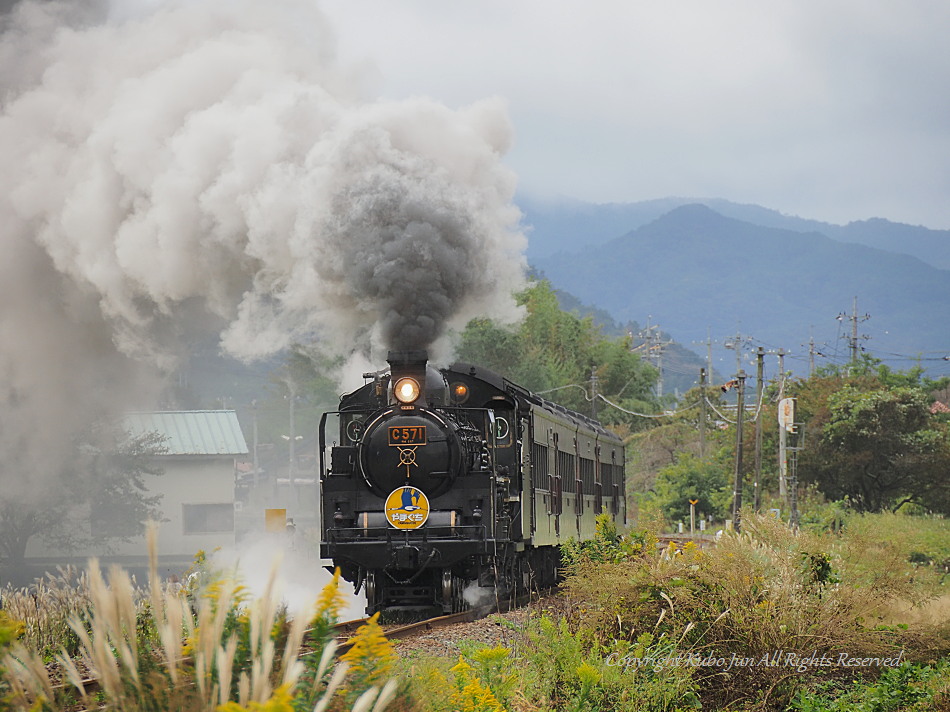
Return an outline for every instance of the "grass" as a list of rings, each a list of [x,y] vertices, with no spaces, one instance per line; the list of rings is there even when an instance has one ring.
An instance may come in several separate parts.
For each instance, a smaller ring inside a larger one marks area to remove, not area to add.
[[[378,627],[357,631],[357,644],[364,643],[348,661],[335,662],[332,626],[342,607],[337,576],[318,597],[313,615],[288,619],[276,590],[276,570],[272,570],[265,595],[250,601],[240,583],[220,572],[206,571],[201,590],[181,591],[163,586],[156,573],[154,551],[148,589],[139,590],[126,572],[115,566],[105,575],[93,560],[74,597],[86,603],[67,615],[68,628],[78,640],[76,657],[63,647],[54,655],[68,685],[55,687],[44,660],[51,647],[43,637],[41,649],[17,622],[0,620],[0,686],[0,708],[60,711],[79,701],[86,708],[102,705],[129,712],[171,710],[235,712],[349,709],[379,712],[395,697],[396,684],[386,679],[385,647],[378,639]],[[77,659],[100,681],[101,690],[93,700],[87,696]],[[306,636],[315,655],[298,657]],[[73,600],[56,588],[52,600]],[[46,605],[42,590],[37,593],[38,609]]]
[[[81,615],[89,609],[91,602],[86,574],[68,566],[37,581],[30,587],[6,588],[2,593],[3,608],[11,618],[23,623],[22,642],[37,652],[49,662],[64,646],[71,655],[77,653],[79,640],[69,627],[70,617]]]
[[[948,599],[938,577],[909,561],[909,553],[928,539],[937,545],[948,531],[943,521],[922,524],[875,517],[850,518],[840,533],[790,530],[779,521],[748,515],[741,534],[726,534],[715,548],[656,549],[656,538],[648,530],[621,536],[604,525],[596,541],[568,546],[569,575],[558,602],[533,612],[518,643],[509,648],[464,647],[461,661],[416,657],[402,662],[402,673],[412,678],[413,699],[424,712],[446,712],[452,709],[531,711],[554,710],[685,710],[833,712],[850,709],[880,712],[941,709],[948,698],[950,624],[944,611]],[[453,690],[454,702],[438,695],[438,690]],[[902,692],[902,685],[918,685],[916,692]],[[485,659],[503,661],[490,670]]]
[[[833,530],[818,526],[794,533],[777,521],[748,514],[741,534],[726,533],[715,548],[659,549],[650,530],[621,535],[603,521],[595,541],[567,547],[568,577],[560,597],[532,610],[509,648],[463,643],[460,658],[416,657],[397,660],[374,620],[359,633],[360,641],[341,662],[335,662],[332,626],[345,603],[335,582],[318,595],[314,615],[289,619],[276,596],[274,580],[260,599],[250,600],[240,584],[220,572],[204,571],[202,587],[181,593],[163,588],[154,572],[147,588],[141,589],[119,568],[104,574],[95,564],[69,588],[65,575],[19,597],[19,616],[51,606],[48,618],[37,617],[30,627],[0,616],[0,693],[14,709],[56,710],[83,696],[72,657],[80,658],[103,679],[102,702],[122,710],[215,710],[226,712],[359,709],[398,712],[560,712],[564,710],[642,710],[660,712],[694,709],[735,712],[919,712],[950,709],[950,590],[937,562],[950,546],[950,527],[944,520],[896,515],[836,515]],[[55,690],[44,665],[56,654],[73,689]],[[55,628],[67,620],[75,656],[57,648]],[[311,656],[297,658],[308,625]]]

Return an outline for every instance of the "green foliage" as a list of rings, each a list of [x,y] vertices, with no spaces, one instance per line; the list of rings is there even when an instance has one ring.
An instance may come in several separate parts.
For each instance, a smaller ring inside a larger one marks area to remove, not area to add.
[[[846,500],[849,507],[864,511],[880,511],[917,503],[930,511],[950,512],[950,430],[945,418],[930,413],[932,387],[940,384],[924,379],[919,369],[896,373],[869,357],[846,369],[824,369],[811,378],[788,383],[787,394],[797,399],[796,420],[804,423],[804,449],[799,453],[798,474],[800,482],[815,485],[829,501]]]
[[[79,650],[79,639],[69,625],[71,617],[85,615],[91,603],[87,576],[71,567],[65,567],[36,580],[31,586],[15,589],[8,587],[1,592],[5,611],[14,619],[22,622],[24,626],[22,640],[23,644],[38,652],[43,659],[49,661],[62,650],[75,657]]]
[[[861,390],[850,383],[828,397],[828,414],[814,448],[803,461],[802,473],[815,478],[831,499],[848,498],[857,509],[875,511],[913,501],[930,504],[947,502],[948,479],[947,472],[950,467],[950,440],[947,429],[930,418],[928,397],[920,389],[901,387]]]
[[[524,643],[515,650],[503,647],[465,646],[458,662],[449,669],[439,659],[415,660],[412,667],[415,708],[431,712],[500,712],[504,710],[534,710],[574,712],[636,710],[667,712],[700,708],[692,671],[685,667],[624,664],[632,657],[662,661],[676,652],[676,644],[665,637],[645,634],[634,644],[617,643],[592,644],[588,636],[571,626],[567,619],[544,614],[530,619],[523,629]]]
[[[639,498],[660,508],[669,521],[689,521],[690,507],[689,500],[698,500],[696,507],[697,517],[702,518],[709,514],[718,520],[728,516],[732,498],[731,473],[727,464],[719,460],[701,460],[693,454],[680,453],[674,463],[659,470],[652,492],[640,494]]]
[[[300,710],[340,710],[350,700],[355,708],[383,710],[396,693],[394,683],[378,686],[392,661],[378,629],[357,635],[352,673],[347,682],[348,662],[333,665],[336,646],[331,625],[342,605],[336,577],[320,596],[315,619],[320,621],[320,641],[311,633],[310,644],[317,643],[322,653],[301,663],[297,660],[308,619],[302,616],[288,622],[279,600],[273,596],[274,580],[268,584],[269,595],[252,601],[237,582],[221,577],[202,562],[198,562],[206,580],[189,594],[172,588],[161,589],[153,565],[150,590],[136,591],[128,574],[114,566],[107,581],[93,560],[88,576],[90,606],[69,622],[80,641],[80,654],[96,672],[102,687],[95,700],[87,695],[73,657],[63,654],[55,656],[68,686],[54,689],[43,658],[19,641],[6,657],[0,657],[0,690],[9,690],[11,708],[45,710],[73,708],[76,694],[86,709],[101,705],[130,712],[177,710],[240,712],[289,712]],[[345,686],[346,700],[336,695]]]
[[[580,620],[556,619],[543,615],[531,623],[526,632],[530,645],[524,657],[526,665],[521,668],[530,671],[523,683],[523,691],[543,709],[583,712],[590,710],[625,710],[632,709],[661,712],[699,708],[694,670],[686,666],[655,664],[639,665],[638,661],[663,661],[675,657],[678,651],[677,643],[664,635],[656,636],[646,632],[633,642],[599,637]]]
[[[571,602],[561,623],[590,651],[632,649],[649,639],[656,645],[664,644],[681,657],[752,660],[756,664],[724,670],[722,664],[691,669],[706,709],[731,709],[741,701],[751,709],[781,709],[800,689],[827,678],[839,679],[852,673],[850,668],[810,669],[792,676],[787,665],[771,666],[765,663],[776,651],[804,658],[810,656],[893,657],[946,655],[950,650],[946,633],[923,626],[894,625],[891,615],[901,601],[922,600],[927,594],[922,582],[912,579],[902,551],[863,536],[856,528],[846,528],[840,536],[832,537],[793,532],[779,521],[747,514],[742,535],[726,534],[714,548],[700,549],[692,545],[631,561],[601,563],[580,561],[564,585]]]
[[[259,439],[260,443],[281,443],[283,434],[288,436],[291,400],[293,400],[295,430],[297,434],[316,431],[322,412],[336,409],[339,401],[339,392],[333,376],[340,364],[339,360],[332,360],[300,345],[293,345],[290,350],[284,363],[274,371],[265,389],[266,393],[259,403],[255,403],[255,413],[257,418]]]
[[[5,681],[4,662],[4,658],[11,645],[22,637],[26,627],[23,622],[16,620],[3,610],[0,610],[0,710],[5,709],[4,699],[6,695],[6,690],[8,686]]]
[[[837,694],[832,691],[815,692],[801,689],[791,701],[789,712],[928,712],[939,708],[936,703],[941,700],[945,706],[950,700],[947,692],[950,687],[950,660],[944,660],[935,665],[924,665],[905,663],[897,667],[885,668],[879,678],[871,682],[856,679],[850,687]]]
[[[849,516],[849,508],[846,501],[834,501],[828,502],[821,498],[810,497],[804,498],[800,496],[799,501],[800,518],[799,523],[802,528],[817,533],[829,532],[837,533],[842,531]],[[815,487],[813,482],[811,489]]]
[[[519,326],[513,329],[499,326],[489,320],[479,319],[471,321],[460,336],[458,352],[460,359],[482,365],[535,392],[552,391],[545,396],[573,410],[586,413],[591,411],[590,379],[592,367],[597,375],[597,391],[624,409],[645,413],[657,412],[658,405],[650,391],[657,379],[656,371],[631,352],[629,338],[611,339],[605,338],[590,318],[581,318],[560,309],[557,297],[546,280],[535,283],[518,296],[519,303],[525,307],[526,316]],[[634,431],[652,425],[641,418],[633,417],[598,401],[598,416],[606,422]]]
[[[509,664],[510,649],[501,647],[479,647],[467,657],[461,655],[457,664],[450,669],[455,678],[452,682],[453,693],[450,698],[453,709],[462,712],[504,712],[505,708],[504,704],[513,691],[516,675],[505,671],[505,666]]]
[[[580,564],[630,561],[644,556],[655,549],[657,540],[655,534],[645,529],[625,534],[620,534],[612,517],[605,512],[596,517],[596,529],[594,538],[580,541],[572,537],[561,547],[562,565],[566,571],[575,570]]]
[[[25,624],[12,618],[7,612],[0,610],[0,656],[9,648],[11,644],[22,636],[26,628]]]
[[[349,670],[352,682],[347,687],[355,700],[355,692],[361,693],[366,689],[373,686],[379,686],[389,678],[394,663],[395,655],[391,643],[387,640],[378,622],[379,612],[377,612],[362,626],[357,630],[352,647],[340,658],[350,665]]]

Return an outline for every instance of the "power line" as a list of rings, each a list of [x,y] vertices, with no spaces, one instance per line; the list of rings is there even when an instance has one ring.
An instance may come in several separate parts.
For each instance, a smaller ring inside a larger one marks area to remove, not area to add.
[[[675,411],[667,411],[661,414],[644,414],[628,410],[611,401],[601,394],[597,393],[597,397],[616,409],[628,414],[640,417],[649,418],[655,418],[672,417],[691,409],[699,405],[699,401]]]

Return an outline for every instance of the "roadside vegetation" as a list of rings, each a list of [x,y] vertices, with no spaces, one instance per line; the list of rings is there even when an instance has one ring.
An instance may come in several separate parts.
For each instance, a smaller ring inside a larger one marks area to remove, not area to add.
[[[938,567],[914,563],[912,553],[940,533],[950,541],[950,527],[942,520],[929,520],[920,537],[912,536],[918,518],[895,515],[851,515],[840,533],[793,531],[776,519],[748,514],[743,534],[727,533],[715,547],[658,547],[656,534],[645,530],[621,536],[603,520],[597,540],[566,549],[569,577],[557,602],[534,608],[518,644],[510,648],[464,647],[458,660],[418,657],[402,662],[420,709],[435,712],[454,710],[744,710],[814,712],[853,710],[881,712],[950,710],[950,592]],[[454,702],[438,695],[439,689],[456,690]]]
[[[337,660],[333,628],[345,603],[337,574],[316,599],[313,614],[289,618],[271,579],[264,596],[251,600],[241,584],[225,572],[210,570],[199,556],[189,587],[162,586],[153,565],[148,588],[137,588],[127,573],[116,566],[106,576],[95,561],[78,581],[65,576],[24,590],[4,592],[4,610],[0,610],[0,710],[55,711],[104,707],[124,711],[309,712],[313,710],[354,710],[381,712],[399,692],[399,685],[392,675],[393,652],[374,617],[356,633],[353,647]],[[89,694],[82,681],[90,676],[99,679],[99,689]]]
[[[138,587],[118,568],[104,575],[94,563],[81,577],[67,571],[28,590],[6,591],[0,619],[0,709],[63,710],[106,704],[122,710],[216,710],[220,712],[342,710],[558,712],[562,710],[674,710],[828,712],[919,712],[950,709],[950,580],[944,561],[950,547],[950,524],[941,518],[896,514],[845,514],[834,531],[816,524],[794,531],[778,520],[748,513],[742,534],[726,533],[714,547],[660,546],[656,528],[617,532],[608,519],[600,520],[597,539],[564,547],[566,579],[561,595],[532,605],[527,622],[514,628],[511,648],[462,642],[458,657],[399,656],[373,621],[359,632],[357,644],[337,662],[331,628],[345,603],[334,580],[316,599],[313,616],[290,619],[272,591],[252,601],[238,582],[200,562],[185,588]],[[101,691],[85,699],[79,680],[92,673],[102,680]],[[298,661],[299,649],[312,651]]]

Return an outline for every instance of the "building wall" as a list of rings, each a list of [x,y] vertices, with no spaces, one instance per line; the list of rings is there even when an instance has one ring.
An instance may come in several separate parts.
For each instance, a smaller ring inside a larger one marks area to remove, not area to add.
[[[165,472],[159,476],[146,476],[145,481],[151,494],[161,494],[162,498],[158,506],[162,512],[164,521],[159,522],[158,554],[161,560],[190,561],[198,550],[211,551],[218,547],[232,546],[235,541],[234,516],[234,491],[235,469],[233,456],[167,456],[158,459]],[[111,552],[88,549],[69,553],[52,550],[36,537],[29,542],[27,557],[33,559],[84,559],[95,556],[120,560],[145,560],[148,554],[144,535],[127,542],[115,541],[110,542]]]

